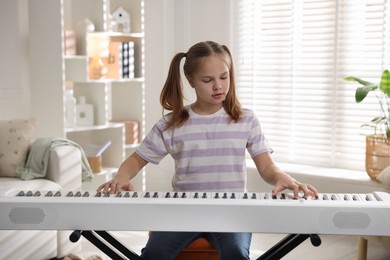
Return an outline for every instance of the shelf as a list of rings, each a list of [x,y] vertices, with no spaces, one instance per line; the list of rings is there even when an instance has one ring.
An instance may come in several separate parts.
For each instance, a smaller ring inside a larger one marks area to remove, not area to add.
[[[69,128],[71,127],[66,128],[66,132],[69,133],[74,132],[93,131],[98,130],[102,130],[116,128],[123,128],[123,124],[117,123],[109,123],[111,124],[102,125],[84,126],[80,126]]]
[[[126,144],[125,147],[125,149],[136,149],[141,145],[139,144]]]
[[[94,80],[88,79],[88,57],[83,55],[75,55],[73,56],[65,56],[65,77],[67,81],[71,81],[77,83],[100,83],[104,84],[114,82],[112,83],[119,82],[117,83],[126,82],[144,82],[144,77],[127,78],[115,79],[105,78]]]
[[[143,33],[130,33],[112,32],[90,32],[89,35],[99,37],[108,37],[113,41],[125,41],[132,40],[141,39],[145,36],[144,35]]]

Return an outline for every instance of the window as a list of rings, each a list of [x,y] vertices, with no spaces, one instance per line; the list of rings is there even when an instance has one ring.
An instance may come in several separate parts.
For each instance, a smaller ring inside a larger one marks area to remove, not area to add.
[[[363,103],[356,104],[354,98],[356,84],[343,80],[348,76],[357,76],[373,82],[379,82],[382,70],[389,68],[390,56],[390,1],[382,0],[294,0],[242,0],[232,1],[233,29],[233,39],[232,50],[234,55],[238,95],[243,106],[255,111],[274,151],[275,161],[357,170],[364,170],[365,152],[365,139],[360,126],[379,114],[379,108],[375,97],[370,95]]]

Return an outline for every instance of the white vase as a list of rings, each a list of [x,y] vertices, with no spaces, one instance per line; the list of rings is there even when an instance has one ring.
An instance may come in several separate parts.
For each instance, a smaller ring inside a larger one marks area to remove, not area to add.
[[[79,99],[79,104],[77,104],[76,109],[76,124],[79,126],[90,126],[94,124],[94,114],[93,107],[91,104],[87,104],[86,102],[86,98],[84,96],[80,96]]]

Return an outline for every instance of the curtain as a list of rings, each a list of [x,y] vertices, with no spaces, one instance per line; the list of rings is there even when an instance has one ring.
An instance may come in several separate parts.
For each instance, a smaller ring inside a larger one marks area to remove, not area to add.
[[[348,76],[356,76],[379,84],[381,74],[384,69],[390,69],[390,3],[384,0],[245,0],[232,0],[232,33],[233,37],[232,50],[234,57],[238,96],[244,107],[254,110],[270,143],[274,150],[275,161],[354,170],[364,170],[365,152],[365,138],[361,126],[380,114],[380,109],[375,96],[371,92],[365,101],[357,104],[354,97],[357,84],[343,80]]]

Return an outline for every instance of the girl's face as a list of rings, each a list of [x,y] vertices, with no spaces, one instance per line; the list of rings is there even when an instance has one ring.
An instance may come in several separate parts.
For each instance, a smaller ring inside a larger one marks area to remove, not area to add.
[[[212,55],[201,59],[202,60],[199,65],[199,69],[192,74],[188,79],[191,86],[195,89],[196,93],[197,99],[192,108],[196,112],[202,114],[211,114],[219,110],[223,106],[223,102],[229,90],[230,84],[230,76],[228,67],[222,55]]]

